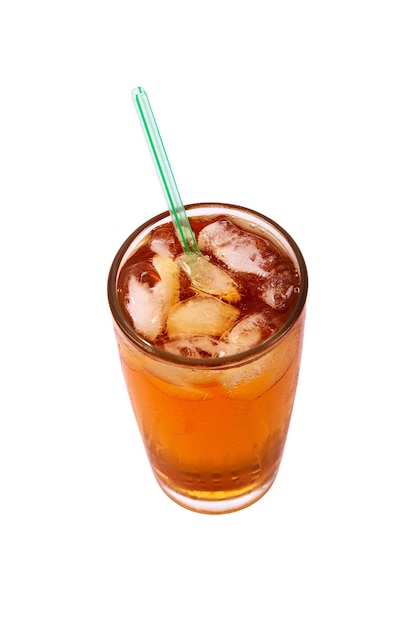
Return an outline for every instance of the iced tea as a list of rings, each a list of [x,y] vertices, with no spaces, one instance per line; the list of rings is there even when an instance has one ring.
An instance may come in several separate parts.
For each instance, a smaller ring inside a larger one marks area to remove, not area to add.
[[[218,204],[188,205],[187,211],[200,248],[206,259],[226,273],[234,287],[227,294],[204,288],[204,274],[200,285],[192,283],[182,260],[183,253],[175,236],[168,214],[160,215],[139,228],[124,244],[114,260],[109,277],[109,298],[123,371],[134,412],[155,477],[165,493],[178,503],[193,510],[210,513],[221,513],[240,509],[259,499],[273,483],[282,457],[296,390],[301,353],[307,289],[307,273],[302,255],[295,243],[277,224],[255,212],[237,206]]]

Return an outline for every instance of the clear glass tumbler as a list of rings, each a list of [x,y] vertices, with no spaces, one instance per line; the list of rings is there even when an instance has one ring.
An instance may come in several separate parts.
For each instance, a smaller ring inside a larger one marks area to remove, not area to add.
[[[156,226],[170,223],[169,213],[164,213],[144,223],[124,242],[112,263],[108,281],[108,297],[125,380],[135,416],[154,475],[161,488],[172,500],[189,509],[204,513],[227,513],[247,507],[263,496],[275,480],[283,453],[296,391],[302,348],[308,280],[306,267],[302,254],[294,240],[274,221],[252,210],[228,204],[202,203],[186,206],[189,218],[204,216],[225,216],[271,242],[278,250],[284,250],[294,264],[300,278],[299,295],[295,306],[285,324],[264,342],[241,353],[209,359],[184,357],[157,348],[136,333],[124,312],[117,295],[120,270]]]

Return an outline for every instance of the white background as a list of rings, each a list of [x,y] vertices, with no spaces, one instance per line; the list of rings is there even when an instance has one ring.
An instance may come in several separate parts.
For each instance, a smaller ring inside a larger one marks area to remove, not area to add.
[[[1,625],[210,625],[214,624],[347,625],[391,624],[405,626],[417,624],[416,403],[415,215],[417,150],[416,19],[412,0],[333,0],[169,2],[4,1],[0,11],[1,105],[0,130],[1,211],[0,618]],[[184,202],[223,201],[249,206],[271,216],[292,234],[304,252],[311,277],[303,364],[289,437],[277,482],[263,500],[246,510],[226,516],[204,516],[179,508],[160,491],[150,472],[123,383],[106,298],[107,271],[119,244],[145,219],[166,208],[129,93],[138,84],[147,89]]]

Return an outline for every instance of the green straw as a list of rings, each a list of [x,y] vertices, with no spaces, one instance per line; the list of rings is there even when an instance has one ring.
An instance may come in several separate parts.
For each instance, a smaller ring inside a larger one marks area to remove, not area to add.
[[[177,237],[181,244],[185,252],[201,254],[191,227],[174,178],[172,171],[158,128],[148,97],[145,91],[142,87],[137,87],[132,92],[132,97],[147,140],[166,199]]]
[[[147,140],[166,199],[176,235],[184,251],[178,258],[182,267],[189,277],[191,283],[196,290],[223,298],[229,301],[237,301],[239,297],[236,283],[223,269],[213,264],[201,254],[191,227],[174,178],[160,134],[146,93],[143,88],[139,87],[132,91],[132,97]]]

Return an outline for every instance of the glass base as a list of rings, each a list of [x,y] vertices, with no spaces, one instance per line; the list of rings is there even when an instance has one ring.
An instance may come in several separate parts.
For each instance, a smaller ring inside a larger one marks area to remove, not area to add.
[[[157,481],[161,488],[168,497],[181,506],[194,512],[209,514],[224,514],[234,512],[245,508],[253,504],[261,498],[270,488],[275,480],[275,475],[268,482],[244,494],[230,498],[218,499],[212,499],[194,498],[181,493],[176,492],[165,484],[158,480]]]

